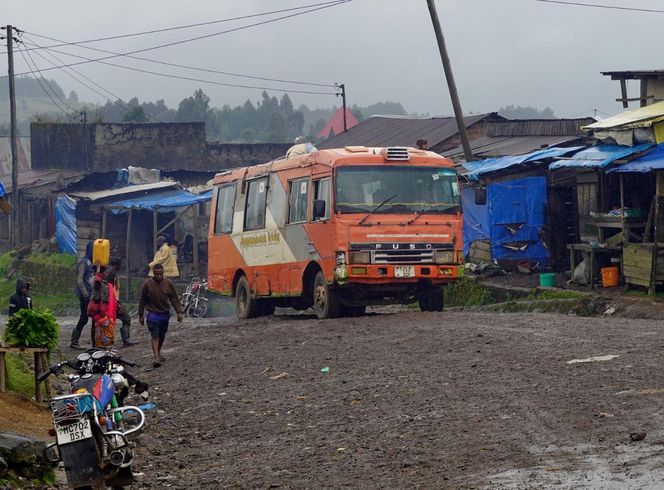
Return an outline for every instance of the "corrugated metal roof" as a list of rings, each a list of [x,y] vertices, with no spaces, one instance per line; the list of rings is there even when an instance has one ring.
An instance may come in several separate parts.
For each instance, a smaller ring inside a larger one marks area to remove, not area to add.
[[[585,130],[610,129],[629,129],[637,127],[648,127],[655,123],[664,119],[664,101],[662,101],[632,110],[625,111],[616,115],[602,120],[584,127]]]
[[[487,136],[502,137],[537,136],[579,136],[583,134],[582,127],[591,124],[596,121],[594,118],[589,118],[567,119],[530,119],[518,120],[492,121],[487,128]]]
[[[379,147],[400,146],[415,147],[418,139],[423,138],[427,140],[430,149],[458,133],[455,117],[418,118],[397,116],[372,116],[345,132],[335,136],[317,145],[320,149],[340,148],[359,145],[371,147]],[[501,118],[496,113],[491,113],[464,117],[467,127],[489,117]]]
[[[478,158],[484,158],[523,154],[549,147],[564,145],[568,145],[581,139],[579,136],[531,136],[509,137],[495,137],[485,136],[471,141],[471,150],[474,156]],[[444,156],[454,159],[463,159],[464,155],[463,148],[460,146],[444,153]]]
[[[85,173],[81,171],[45,170],[19,170],[18,183],[21,191],[27,191],[54,184],[61,182],[62,187],[70,183],[83,177]],[[11,193],[12,188],[11,175],[7,176],[3,176],[2,179],[6,192]],[[56,190],[59,186],[55,186]]]
[[[632,147],[617,145],[603,145],[599,144],[591,147],[577,153],[568,159],[555,162],[548,167],[553,170],[567,167],[578,168],[582,167],[589,168],[603,168],[615,161],[644,151],[651,147],[651,144],[643,144]]]
[[[172,181],[162,181],[157,183],[127,186],[115,189],[87,192],[78,191],[69,193],[70,197],[78,199],[84,199],[93,201],[141,192],[149,192],[159,189],[172,188],[180,185],[176,182]]]

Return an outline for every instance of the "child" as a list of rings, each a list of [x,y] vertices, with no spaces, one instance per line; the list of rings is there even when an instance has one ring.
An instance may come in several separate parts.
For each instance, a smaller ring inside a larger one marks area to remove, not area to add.
[[[8,315],[11,316],[22,309],[32,309],[32,300],[28,293],[30,287],[29,283],[21,279],[18,279],[16,285],[16,293],[10,297]]]

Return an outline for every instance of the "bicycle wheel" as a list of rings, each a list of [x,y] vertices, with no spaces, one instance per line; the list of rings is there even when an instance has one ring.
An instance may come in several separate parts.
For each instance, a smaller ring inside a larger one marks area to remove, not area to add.
[[[209,306],[207,299],[199,298],[188,305],[187,312],[187,316],[190,317],[199,318],[204,317],[207,313]]]

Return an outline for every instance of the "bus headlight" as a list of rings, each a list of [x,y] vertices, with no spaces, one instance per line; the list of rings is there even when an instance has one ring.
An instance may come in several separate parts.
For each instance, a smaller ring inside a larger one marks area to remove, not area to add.
[[[339,252],[336,252],[336,263],[338,266],[347,264],[346,263],[346,261],[345,252],[341,251],[337,251]]]
[[[367,251],[362,252],[349,252],[349,264],[371,264],[371,253]]]
[[[455,263],[454,256],[455,255],[453,250],[434,250],[434,262],[437,264],[444,264]]]

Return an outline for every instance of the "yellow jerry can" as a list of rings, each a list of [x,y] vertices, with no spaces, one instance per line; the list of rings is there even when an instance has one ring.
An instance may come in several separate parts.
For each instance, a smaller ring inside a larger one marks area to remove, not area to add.
[[[110,258],[110,241],[107,239],[100,239],[95,239],[93,246],[93,256],[92,261],[93,265],[105,267],[108,266]]]

